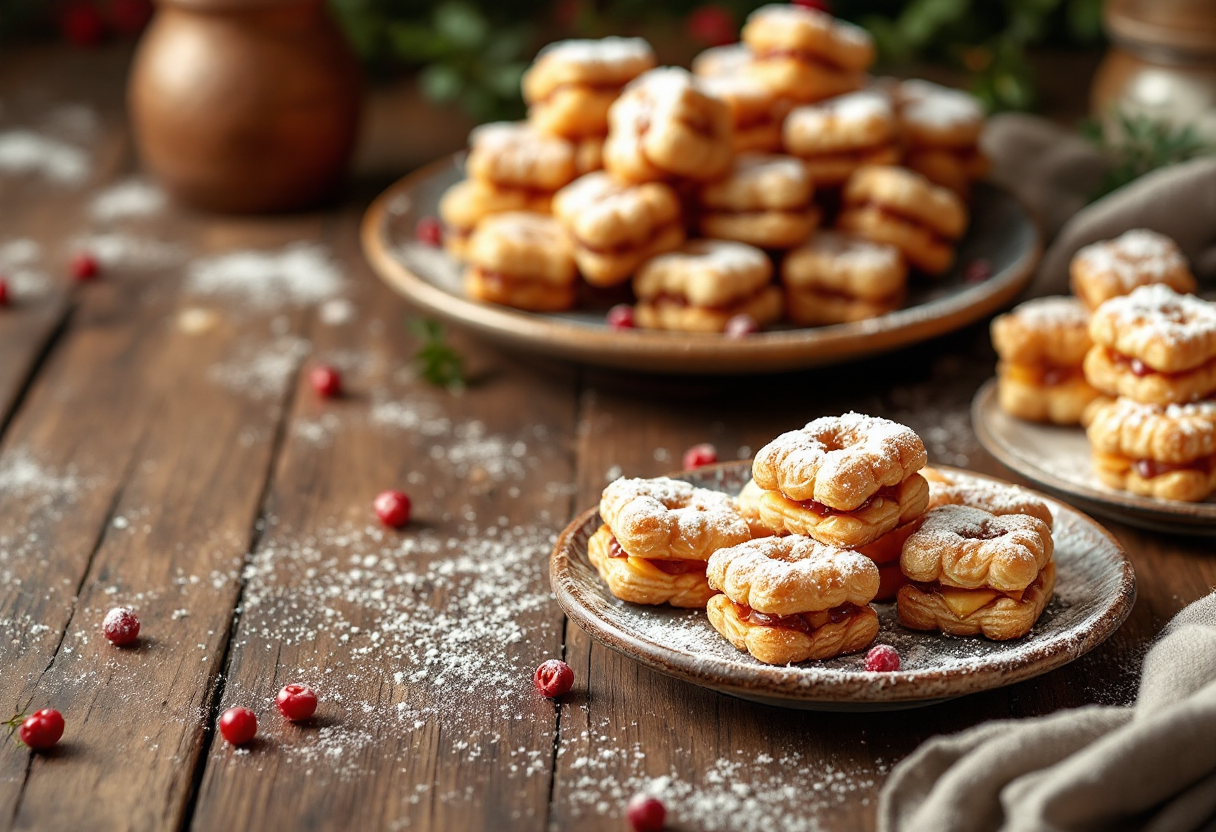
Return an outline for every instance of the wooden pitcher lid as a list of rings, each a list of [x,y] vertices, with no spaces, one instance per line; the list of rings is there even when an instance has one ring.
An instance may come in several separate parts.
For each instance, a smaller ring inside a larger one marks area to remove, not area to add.
[[[1112,39],[1126,44],[1209,55],[1216,54],[1216,0],[1108,0],[1104,10],[1105,26]]]

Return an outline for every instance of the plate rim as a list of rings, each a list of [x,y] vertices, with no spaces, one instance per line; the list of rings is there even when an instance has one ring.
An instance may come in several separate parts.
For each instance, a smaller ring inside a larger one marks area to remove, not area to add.
[[[462,151],[433,161],[397,180],[373,200],[362,218],[360,236],[365,257],[379,278],[416,307],[483,336],[534,353],[550,354],[586,364],[652,372],[681,372],[715,375],[744,371],[782,371],[847,361],[915,344],[960,329],[1008,305],[1029,284],[1042,253],[1042,230],[1038,218],[1015,194],[992,183],[986,184],[1020,206],[1032,231],[1032,242],[1009,267],[988,280],[936,301],[889,313],[896,316],[933,306],[940,311],[931,317],[912,314],[907,321],[876,327],[872,322],[863,330],[842,331],[860,323],[768,332],[740,341],[696,334],[639,330],[625,333],[469,300],[429,283],[394,256],[386,231],[393,204],[405,197],[422,182],[458,164]]]
[[[661,649],[595,615],[577,596],[582,583],[574,580],[570,568],[571,538],[599,512],[596,506],[579,513],[559,536],[550,557],[550,585],[563,612],[599,643],[631,659],[675,678],[744,698],[764,700],[773,703],[845,703],[859,705],[913,705],[1000,688],[1047,673],[1083,656],[1112,636],[1131,613],[1137,594],[1137,581],[1130,557],[1114,535],[1090,516],[1068,504],[1029,489],[1034,494],[1076,516],[1110,543],[1121,562],[1118,589],[1092,624],[1077,640],[1061,644],[1052,652],[1013,660],[996,661],[979,669],[958,667],[935,670],[899,672],[884,676],[881,684],[875,684],[877,674],[858,672],[842,676],[837,670],[819,679],[812,675],[791,676],[782,673],[783,666],[748,666],[731,673],[712,673],[707,667],[723,660],[706,660],[670,651],[666,659],[659,656]],[[941,464],[937,470],[1003,483],[999,478]],[[927,694],[919,687],[929,680],[947,682],[952,690]],[[738,461],[697,469],[705,473],[751,463]]]
[[[987,418],[987,413],[1000,406],[996,402],[998,380],[994,376],[983,383],[972,398],[970,413],[973,432],[984,449],[1006,467],[1043,488],[1064,498],[1076,499],[1097,507],[1101,511],[1129,511],[1137,518],[1160,523],[1183,522],[1188,526],[1211,529],[1216,534],[1216,503],[1190,503],[1179,501],[1165,501],[1114,490],[1103,490],[1064,479],[1040,467],[998,439]],[[1124,522],[1135,524],[1133,519],[1124,518]],[[1044,426],[1063,429],[1067,426]],[[1174,534],[1185,531],[1174,528]],[[1206,511],[1198,506],[1211,506]],[[1161,526],[1154,526],[1154,530],[1162,530]]]

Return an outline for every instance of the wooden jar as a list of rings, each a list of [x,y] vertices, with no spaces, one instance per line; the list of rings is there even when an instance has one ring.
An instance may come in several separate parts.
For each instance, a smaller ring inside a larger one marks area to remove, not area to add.
[[[1178,126],[1193,125],[1207,136],[1216,139],[1216,0],[1108,0],[1104,12],[1104,23],[1111,41],[1111,47],[1094,80],[1091,103],[1094,116],[1107,121],[1115,110],[1168,122]]]
[[[344,177],[358,127],[363,82],[356,58],[322,0],[158,0],[158,11],[138,47],[129,81],[129,109],[142,161],[170,194],[189,204],[224,212],[270,212],[306,208],[332,196]]]

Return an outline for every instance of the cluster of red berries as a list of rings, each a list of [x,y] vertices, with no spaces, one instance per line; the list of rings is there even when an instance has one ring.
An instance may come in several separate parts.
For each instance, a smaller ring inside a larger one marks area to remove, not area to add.
[[[285,686],[276,696],[276,707],[284,718],[292,722],[302,722],[312,717],[316,710],[318,699],[316,692],[308,686],[300,683],[293,683]],[[257,732],[257,716],[251,709],[237,706],[226,709],[221,716],[219,722],[219,730],[225,740],[235,746],[247,744],[254,738]]]

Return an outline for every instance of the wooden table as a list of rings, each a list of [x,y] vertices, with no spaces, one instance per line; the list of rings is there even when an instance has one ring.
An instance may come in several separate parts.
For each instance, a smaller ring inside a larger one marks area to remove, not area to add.
[[[333,211],[274,218],[227,218],[154,205],[155,190],[130,184],[137,168],[120,105],[125,56],[57,51],[10,54],[0,66],[0,140],[27,129],[85,150],[86,176],[56,182],[41,174],[0,173],[0,254],[18,282],[17,302],[0,315],[0,707],[58,708],[68,721],[63,743],[36,756],[12,742],[0,749],[0,827],[32,830],[621,829],[623,802],[647,782],[664,792],[675,829],[868,830],[878,790],[893,765],[928,737],[990,720],[1132,699],[1144,648],[1177,609],[1206,593],[1216,577],[1209,544],[1111,526],[1135,562],[1141,586],[1134,613],[1115,637],[1084,659],[1036,680],[922,710],[868,715],[802,713],[749,704],[661,676],[596,645],[563,617],[548,591],[546,559],[552,536],[617,473],[648,476],[673,470],[686,446],[709,440],[731,459],[814,417],[854,409],[904,421],[921,433],[935,461],[1002,474],[969,431],[967,404],[994,366],[984,326],[865,364],[794,375],[723,380],[629,378],[516,357],[459,337],[472,380],[459,396],[412,378],[406,306],[368,271],[356,240],[361,211],[383,182],[370,182]],[[253,296],[215,278],[238,270],[216,259],[235,251],[304,257],[310,279]],[[286,725],[271,704],[280,686],[300,679],[317,687],[323,699],[314,725]],[[533,693],[529,675],[541,660],[561,656],[574,668],[577,687],[556,706]],[[416,521],[402,533],[383,532],[370,513],[375,493],[401,486],[414,497]],[[136,649],[117,650],[100,637],[100,619],[118,603],[137,607],[145,633]],[[217,714],[238,703],[258,712],[258,741],[238,751],[216,737]],[[322,360],[344,368],[349,395],[322,402],[307,385],[307,369]],[[109,259],[98,282],[77,286],[66,277],[68,257],[85,246]]]

